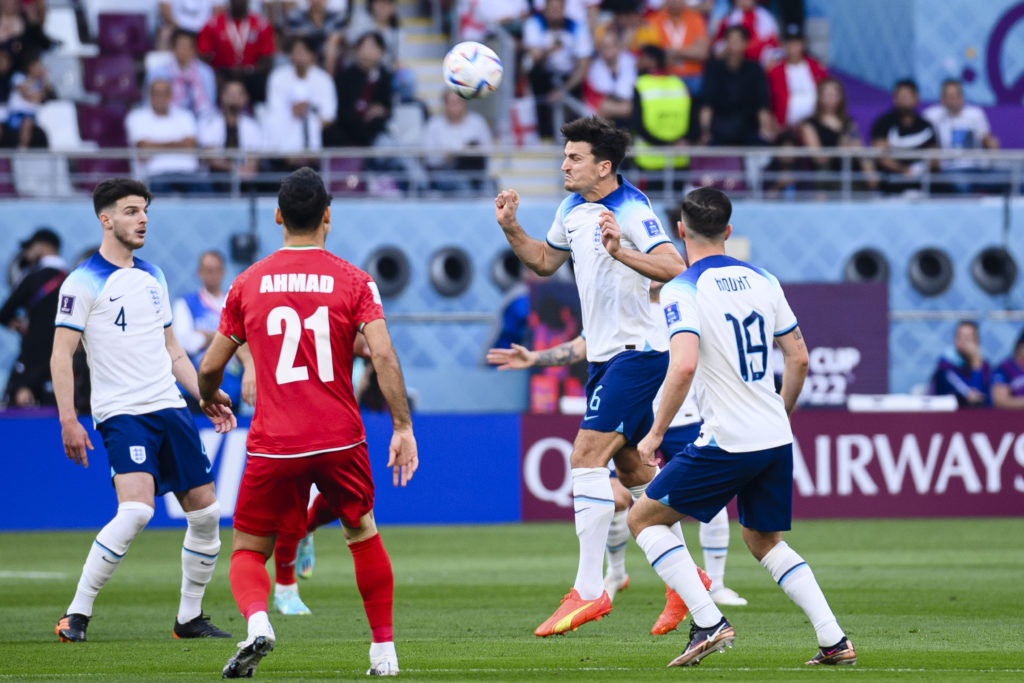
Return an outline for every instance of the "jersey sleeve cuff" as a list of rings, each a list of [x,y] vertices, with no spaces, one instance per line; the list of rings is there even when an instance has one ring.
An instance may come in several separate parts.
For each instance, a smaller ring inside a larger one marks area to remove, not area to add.
[[[68,323],[60,322],[55,323],[55,327],[63,327],[74,330],[80,332],[84,332],[84,328],[80,327]]]
[[[669,337],[670,339],[677,334],[682,333],[690,333],[700,337],[700,333],[698,330],[691,328],[686,327],[682,328],[678,328],[670,332]]]
[[[546,239],[546,243],[553,248],[561,251],[565,251],[567,252],[572,250],[568,247],[564,247],[557,245],[553,243],[548,239]]]
[[[239,345],[239,346],[245,343],[246,342],[233,334],[232,334],[228,336],[232,341]]]
[[[670,239],[664,239],[653,244],[644,251],[645,254],[650,253],[653,249],[662,244],[671,243]]]
[[[782,336],[791,332],[799,325],[795,321],[792,325],[780,331],[774,332],[774,336],[777,337]]]

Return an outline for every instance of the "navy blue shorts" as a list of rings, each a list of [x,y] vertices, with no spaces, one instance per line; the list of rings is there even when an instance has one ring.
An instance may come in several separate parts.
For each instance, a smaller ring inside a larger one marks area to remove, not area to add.
[[[696,422],[690,424],[669,428],[664,435],[660,448],[665,463],[669,462],[674,456],[683,451],[686,447],[694,442],[700,434],[701,422]]]
[[[691,445],[672,458],[648,486],[645,495],[702,522],[708,522],[736,495],[739,521],[745,527],[762,532],[787,531],[791,528],[793,485],[792,443],[779,447],[757,451],[733,453],[712,446],[698,447]]]
[[[212,467],[192,417],[187,408],[171,408],[141,415],[116,415],[98,424],[96,429],[102,436],[108,455],[111,475],[135,472],[148,472],[154,477],[157,497],[172,492],[184,492],[213,481]]]
[[[589,378],[586,386],[587,410],[580,424],[580,429],[589,429],[601,432],[619,432],[625,436],[628,444],[635,445],[647,434],[653,421],[652,403],[667,371],[669,356],[668,352],[647,351],[625,351],[602,363],[590,363],[588,367]]]

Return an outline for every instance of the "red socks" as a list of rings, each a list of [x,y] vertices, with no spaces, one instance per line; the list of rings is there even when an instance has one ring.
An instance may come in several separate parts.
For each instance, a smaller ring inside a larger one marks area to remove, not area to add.
[[[322,494],[318,493],[312,505],[307,512],[307,533],[311,533],[321,526],[331,523],[339,517],[330,507]]]
[[[274,551],[275,573],[275,579],[276,583],[284,585],[291,585],[296,583],[295,566],[298,544],[300,539],[290,538],[278,535]]]
[[[362,597],[369,624],[371,628],[373,642],[388,642],[393,640],[393,620],[392,616],[393,598],[393,575],[390,560],[378,534],[369,539],[349,545],[354,561],[356,582]]]
[[[253,614],[260,611],[268,612],[267,606],[271,588],[270,578],[265,566],[266,558],[260,553],[248,550],[239,550],[232,553],[230,564],[229,576],[232,593],[239,609],[246,620]]]

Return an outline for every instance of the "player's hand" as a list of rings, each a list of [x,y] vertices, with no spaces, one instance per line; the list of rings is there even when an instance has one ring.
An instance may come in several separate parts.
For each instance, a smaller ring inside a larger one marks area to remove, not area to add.
[[[74,462],[88,468],[87,450],[95,450],[84,427],[75,419],[74,421],[62,422],[62,439],[66,456]]]
[[[519,194],[514,190],[511,189],[502,191],[498,194],[495,200],[495,214],[498,224],[504,229],[510,229],[516,224],[516,214],[519,202]]]
[[[599,216],[598,224],[601,230],[601,240],[607,252],[614,258],[621,248],[621,230],[612,212],[607,210],[602,212]]]
[[[214,425],[216,433],[222,434],[229,431],[237,426],[237,420],[230,407],[232,403],[230,397],[222,390],[218,389],[216,393],[209,402],[204,399],[200,399],[200,407]]]
[[[512,347],[508,349],[502,348],[492,348],[487,351],[486,360],[488,364],[498,366],[497,370],[526,369],[534,366],[535,362],[536,353],[520,345],[512,343]]]
[[[241,397],[243,401],[250,406],[254,406],[256,398],[256,381],[255,372],[247,368],[243,372],[241,380]]]
[[[389,448],[389,458],[387,466],[393,468],[393,485],[405,487],[418,467],[417,445],[411,428],[403,430],[396,430],[393,434]]]
[[[662,441],[662,437],[654,435],[653,432],[649,432],[640,442],[637,446],[637,450],[640,456],[641,461],[645,466],[654,467],[658,465],[656,457],[656,453]]]

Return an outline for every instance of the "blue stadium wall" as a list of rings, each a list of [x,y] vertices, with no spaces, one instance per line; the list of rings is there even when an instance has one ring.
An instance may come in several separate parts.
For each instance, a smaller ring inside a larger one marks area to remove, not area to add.
[[[737,203],[733,222],[738,238],[749,239],[750,259],[776,273],[783,282],[838,282],[850,255],[862,247],[873,247],[886,254],[891,270],[889,298],[891,311],[959,310],[980,313],[1024,308],[1024,283],[1019,279],[1008,294],[995,296],[984,293],[970,278],[971,262],[984,247],[1005,245],[1024,268],[1024,200],[1007,205],[1000,199],[911,202],[895,200],[864,203]],[[384,302],[387,313],[493,313],[501,308],[503,293],[490,279],[491,263],[508,246],[494,220],[491,202],[401,202],[336,200],[328,248],[361,267],[376,248],[394,244],[407,254],[411,268],[410,283],[400,295]],[[484,351],[494,332],[490,323],[415,323],[394,321],[391,330],[421,413],[518,412],[526,407],[526,377],[520,373],[496,373],[482,366]],[[231,235],[254,230],[259,240],[259,255],[267,255],[281,242],[280,229],[273,221],[274,200],[156,200],[151,210],[148,243],[139,255],[163,267],[174,297],[194,288],[198,253],[213,248],[228,252]],[[0,203],[0,254],[15,254],[18,242],[40,226],[51,226],[64,237],[67,259],[100,242],[100,228],[87,201]],[[889,390],[902,393],[926,381],[937,357],[950,343],[954,321],[896,321],[890,324]],[[910,288],[906,273],[911,254],[925,246],[938,246],[950,255],[956,272],[950,289],[938,297],[925,298]],[[463,295],[449,299],[434,291],[428,277],[429,258],[438,248],[460,246],[472,257],[472,284]],[[997,362],[1008,355],[1021,324],[988,320],[981,325],[985,357]],[[530,233],[542,239],[550,223],[556,202],[524,198],[519,215]],[[18,351],[18,335],[9,331],[0,335],[0,381],[4,381]],[[229,275],[237,274],[242,266],[229,262]]]

